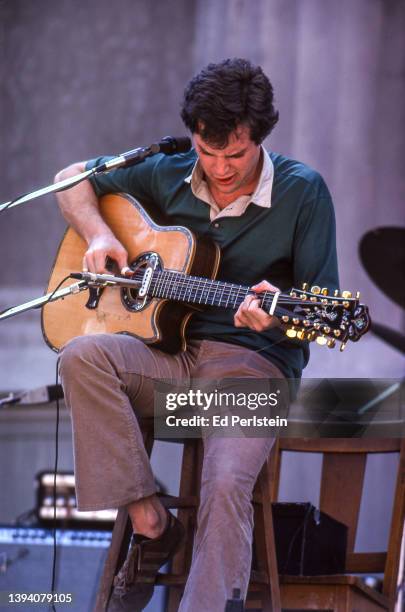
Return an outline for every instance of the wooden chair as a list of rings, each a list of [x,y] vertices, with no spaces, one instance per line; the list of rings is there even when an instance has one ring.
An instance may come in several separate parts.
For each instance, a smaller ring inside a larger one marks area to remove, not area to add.
[[[184,444],[181,472],[179,497],[161,495],[161,501],[166,508],[178,509],[178,516],[187,531],[185,544],[174,557],[170,573],[158,575],[156,584],[169,587],[167,612],[177,612],[187,578],[191,562],[193,542],[196,523],[196,515],[198,507],[203,452],[202,441],[198,439],[178,440]],[[270,464],[266,463],[257,481],[254,494],[255,502],[255,534],[257,557],[257,570],[252,572],[246,609],[267,612],[279,612],[281,609],[271,507],[271,493],[270,484],[272,480],[269,473]],[[128,515],[125,509],[120,509],[115,522],[111,543],[104,567],[94,612],[105,612],[113,584],[113,578],[125,559],[132,531]],[[146,450],[150,456],[153,448],[153,419],[141,419],[141,424]]]
[[[320,510],[340,521],[348,526],[348,547],[346,559],[346,573],[342,575],[316,576],[280,576],[281,605],[283,609],[294,610],[333,610],[337,612],[380,612],[384,610],[393,611],[395,605],[401,545],[403,533],[405,505],[405,441],[401,439],[327,439],[281,439],[276,442],[268,461],[268,472],[270,479],[271,500],[276,501],[278,493],[282,455],[287,451],[323,453],[323,460],[320,493]],[[354,548],[362,494],[367,457],[372,453],[398,453],[399,459],[387,550],[383,552],[363,553],[355,552]],[[359,576],[352,575],[361,573],[370,574],[384,573],[382,594],[366,586]]]
[[[370,612],[394,609],[401,543],[405,512],[405,442],[399,439],[281,439],[275,443],[268,460],[261,471],[254,493],[255,526],[254,535],[257,568],[252,573],[246,605],[246,610],[260,610],[264,612],[278,612],[282,610],[333,610],[337,612]],[[329,576],[281,576],[279,586],[275,553],[271,503],[277,500],[283,452],[322,452],[323,460],[320,494],[320,509],[348,526],[348,549],[345,574]],[[399,463],[387,552],[355,553],[354,549],[367,457],[371,453],[399,453]],[[178,508],[178,515],[187,530],[186,544],[174,558],[170,574],[159,574],[156,584],[170,586],[167,612],[177,611],[190,566],[202,461],[202,444],[200,440],[189,439],[184,441],[179,497],[163,496],[162,501],[167,508]],[[118,514],[114,528],[112,541],[100,585],[95,612],[105,612],[115,574],[125,558],[131,532],[131,528],[126,511],[122,508]],[[366,586],[356,573],[385,573],[382,594]],[[145,420],[142,424],[147,452],[151,453],[153,445],[153,421]]]

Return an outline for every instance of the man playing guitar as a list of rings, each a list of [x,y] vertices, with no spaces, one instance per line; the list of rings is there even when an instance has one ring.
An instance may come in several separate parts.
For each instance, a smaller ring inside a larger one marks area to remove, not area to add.
[[[129,274],[128,254],[99,213],[98,198],[107,193],[128,192],[175,224],[184,226],[217,242],[222,254],[217,277],[222,280],[249,285],[255,293],[249,293],[235,314],[215,307],[194,313],[186,328],[187,349],[170,355],[125,334],[83,335],[67,343],[61,354],[60,368],[67,404],[72,413],[78,507],[84,511],[126,506],[135,532],[127,558],[118,574],[108,610],[143,610],[154,592],[150,576],[173,555],[182,538],[182,528],[176,518],[165,510],[157,497],[155,483],[136,417],[153,414],[153,382],[160,379],[182,380],[247,377],[254,378],[299,379],[309,357],[308,345],[286,339],[278,319],[261,309],[258,295],[265,290],[285,290],[306,282],[333,290],[338,287],[334,211],[329,191],[318,173],[301,163],[267,150],[261,145],[279,119],[273,105],[273,89],[262,69],[241,58],[208,65],[185,88],[181,117],[193,136],[194,150],[169,157],[157,155],[134,167],[116,169],[57,195],[63,215],[88,244],[82,269],[98,273],[106,273],[106,257],[113,259],[123,274]],[[208,437],[204,439],[204,457],[198,521],[192,565],[180,608],[180,612],[222,612],[235,587],[245,596],[250,575],[253,516],[251,501],[253,486],[272,445],[272,438]],[[56,176],[58,181],[100,164],[101,159],[71,165]]]

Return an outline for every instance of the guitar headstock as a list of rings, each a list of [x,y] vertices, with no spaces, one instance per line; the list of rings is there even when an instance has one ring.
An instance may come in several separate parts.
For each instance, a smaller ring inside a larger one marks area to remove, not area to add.
[[[362,335],[366,333],[370,326],[370,319],[367,306],[360,303],[360,294],[356,293],[354,298],[349,290],[340,293],[336,290],[331,296],[328,289],[314,286],[309,290],[305,282],[301,289],[292,289],[289,295],[291,299],[288,305],[283,299],[283,311],[291,310],[279,316],[281,321],[289,326],[285,332],[288,337],[300,340],[315,341],[319,344],[334,348],[337,342],[341,342],[340,351],[344,349],[348,341],[358,341]]]

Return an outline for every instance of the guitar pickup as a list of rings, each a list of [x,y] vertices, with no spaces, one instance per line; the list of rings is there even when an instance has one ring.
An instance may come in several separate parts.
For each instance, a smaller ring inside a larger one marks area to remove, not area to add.
[[[153,274],[159,263],[158,255],[151,254],[144,269],[144,273],[141,286],[138,292],[138,298],[146,298],[148,294],[153,275]]]

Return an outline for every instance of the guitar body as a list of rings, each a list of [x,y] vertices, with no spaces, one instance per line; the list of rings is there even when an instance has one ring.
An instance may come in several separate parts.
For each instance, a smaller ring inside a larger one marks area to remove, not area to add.
[[[53,350],[58,351],[69,340],[79,335],[106,333],[126,333],[167,352],[174,353],[185,348],[185,326],[195,307],[168,300],[155,298],[150,299],[137,311],[123,298],[124,290],[118,287],[105,287],[96,300],[96,307],[89,307],[89,292],[81,292],[47,304],[42,310],[42,328],[45,341]],[[126,194],[106,195],[100,199],[100,211],[103,218],[114,234],[127,250],[131,267],[137,262],[145,266],[151,252],[158,254],[161,265],[166,269],[191,275],[215,278],[219,264],[219,249],[214,243],[196,236],[186,228],[178,226],[163,227],[156,224],[134,198]],[[68,228],[59,247],[46,292],[53,292],[62,279],[71,273],[82,270],[84,254],[88,246],[73,228]],[[71,284],[73,280],[69,279],[61,287]],[[125,290],[130,300],[133,293]]]

